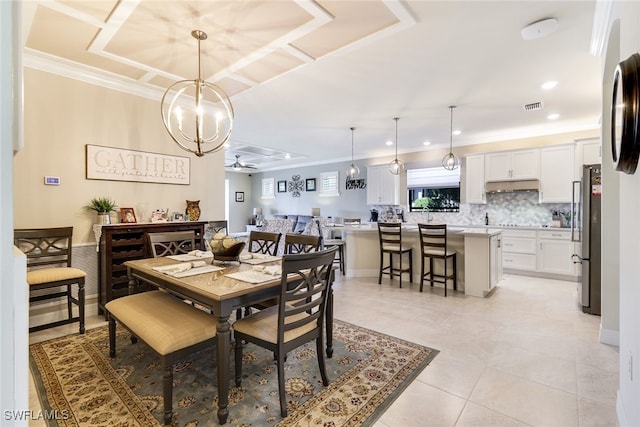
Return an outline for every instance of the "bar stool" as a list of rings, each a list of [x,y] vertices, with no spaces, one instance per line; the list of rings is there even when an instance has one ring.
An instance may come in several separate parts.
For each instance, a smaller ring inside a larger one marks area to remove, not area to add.
[[[421,268],[420,291],[423,292],[423,284],[425,279],[429,280],[432,287],[435,282],[444,284],[444,296],[447,297],[447,280],[453,280],[453,289],[457,291],[457,252],[447,249],[447,231],[446,224],[436,224],[432,225],[424,224],[418,224],[419,230],[421,250]],[[442,275],[434,273],[434,259],[443,259],[444,271]],[[448,274],[447,261],[450,257],[452,260],[452,272]],[[429,272],[425,273],[425,258],[429,258]]]
[[[409,273],[410,277],[410,283],[413,283],[412,254],[412,248],[408,246],[403,246],[402,242],[401,223],[383,223],[379,222],[378,226],[380,246],[380,267],[378,284],[381,284],[382,274],[388,274],[391,281],[395,275],[399,277],[399,287],[402,288],[402,273]],[[409,260],[409,268],[403,268],[403,254],[408,254]],[[393,267],[393,255],[399,255],[399,267]],[[384,267],[383,260],[385,253],[389,255],[389,264]]]
[[[324,239],[325,231],[320,221],[316,220],[319,235],[323,237],[322,244],[322,248],[326,248],[330,247],[335,246],[337,247],[336,256],[334,260],[334,264],[337,263],[342,275],[345,275],[345,257],[346,245],[345,241],[340,238],[333,238],[330,229],[326,234],[328,237]]]

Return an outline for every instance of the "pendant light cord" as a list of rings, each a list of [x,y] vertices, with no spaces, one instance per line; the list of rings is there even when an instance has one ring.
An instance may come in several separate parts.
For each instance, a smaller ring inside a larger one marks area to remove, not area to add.
[[[453,106],[449,106],[450,112],[450,154],[452,154],[452,146],[453,128],[453,110],[457,107]]]
[[[397,157],[398,137],[398,122],[399,118],[397,117],[394,118],[395,122],[395,159],[397,162]]]
[[[354,161],[354,130],[356,129],[355,127],[351,127],[352,139],[352,165]]]

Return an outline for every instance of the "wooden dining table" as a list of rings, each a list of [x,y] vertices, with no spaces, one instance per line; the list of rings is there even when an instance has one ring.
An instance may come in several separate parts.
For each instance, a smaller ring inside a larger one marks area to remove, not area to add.
[[[213,262],[215,266],[223,267],[223,270],[179,278],[154,270],[154,268],[178,263],[178,261],[164,257],[134,260],[125,262],[129,279],[129,294],[135,293],[139,290],[140,281],[144,282],[210,309],[217,320],[217,365],[218,407],[217,416],[220,424],[225,424],[229,415],[228,402],[229,396],[231,336],[229,319],[234,311],[279,296],[281,279],[280,275],[274,275],[273,279],[259,283],[251,283],[228,277],[228,274],[255,269],[253,265],[235,262],[225,263]],[[326,353],[329,358],[333,355],[333,294],[330,289],[327,299],[326,316]],[[265,266],[280,265],[281,258],[261,265]],[[334,281],[334,274],[332,270],[330,281]]]

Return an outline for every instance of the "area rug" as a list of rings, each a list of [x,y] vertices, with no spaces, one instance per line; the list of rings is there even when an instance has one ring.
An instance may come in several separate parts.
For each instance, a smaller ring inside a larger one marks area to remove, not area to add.
[[[229,398],[229,417],[227,426],[370,426],[381,415],[407,386],[435,357],[439,351],[337,320],[334,325],[334,356],[326,361],[330,384],[327,388],[322,385],[313,342],[288,354],[285,365],[286,393],[289,416],[282,420],[279,407],[277,372],[273,354],[249,343],[243,353],[243,377],[241,387],[235,387],[233,380]],[[156,426],[162,423],[162,377],[158,357],[143,343],[131,344],[128,333],[118,327],[117,340],[117,358],[108,357],[108,328],[104,326],[89,331],[84,335],[70,335],[30,346],[30,363],[45,418],[50,426],[93,426],[108,425],[131,426]],[[215,349],[211,348],[195,354],[174,366],[174,387],[173,392],[174,426],[217,426],[217,399]]]

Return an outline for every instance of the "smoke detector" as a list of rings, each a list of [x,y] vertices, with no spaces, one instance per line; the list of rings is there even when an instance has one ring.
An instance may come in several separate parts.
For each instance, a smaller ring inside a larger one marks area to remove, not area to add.
[[[522,38],[525,40],[530,40],[544,37],[549,35],[556,31],[558,27],[558,20],[554,18],[549,18],[541,20],[532,23],[523,28],[521,31]]]

